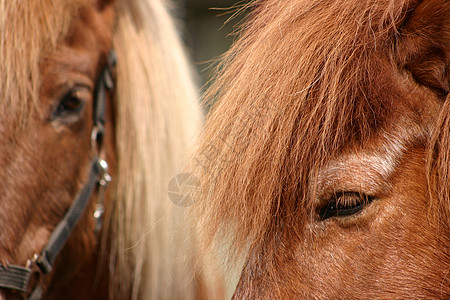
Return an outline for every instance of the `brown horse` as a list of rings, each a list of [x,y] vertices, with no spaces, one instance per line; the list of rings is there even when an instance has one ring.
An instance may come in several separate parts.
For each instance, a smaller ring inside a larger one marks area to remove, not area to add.
[[[234,295],[235,299],[448,299],[450,295],[450,133],[450,2],[446,0],[291,0],[258,0],[251,3],[252,11],[242,29],[240,38],[225,57],[217,82],[209,92],[208,99],[218,101],[208,121],[195,161],[194,171],[200,183],[193,212],[197,216],[206,244],[228,254],[228,262],[236,262],[239,279]]]
[[[50,299],[122,299],[193,298],[199,288],[192,283],[194,278],[191,232],[188,225],[179,226],[182,219],[179,211],[166,197],[167,180],[175,173],[198,130],[201,117],[189,68],[173,24],[162,0],[49,0],[43,1],[25,0],[21,1],[0,1],[0,163],[0,299],[28,297]],[[103,186],[96,187],[98,181],[104,185],[111,175],[112,179],[103,201]],[[113,56],[107,56],[112,49],[117,53],[117,64],[115,68]],[[109,164],[109,175],[103,169],[105,161]]]

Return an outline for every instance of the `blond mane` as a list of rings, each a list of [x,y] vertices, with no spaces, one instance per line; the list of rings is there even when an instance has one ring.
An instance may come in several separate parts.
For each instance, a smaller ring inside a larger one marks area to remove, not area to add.
[[[119,1],[117,8],[117,25],[113,40],[114,48],[117,53],[119,63],[117,80],[116,109],[117,118],[116,131],[118,162],[117,188],[110,228],[112,243],[110,259],[115,264],[111,272],[111,295],[121,300],[131,288],[133,299],[188,299],[193,297],[193,268],[192,253],[189,242],[189,226],[182,223],[182,210],[169,201],[167,194],[167,184],[171,176],[174,176],[181,166],[184,156],[195,139],[201,120],[201,114],[196,101],[197,95],[192,82],[192,73],[188,65],[173,23],[167,12],[164,1],[149,0],[145,1]]]

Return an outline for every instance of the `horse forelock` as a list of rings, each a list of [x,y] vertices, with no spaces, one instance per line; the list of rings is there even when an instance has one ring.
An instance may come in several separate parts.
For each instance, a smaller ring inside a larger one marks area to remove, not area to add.
[[[1,109],[16,117],[19,122],[25,121],[36,104],[40,85],[40,64],[43,57],[54,50],[58,42],[67,32],[78,9],[86,0],[66,1],[2,1],[1,5],[0,26],[0,53],[1,57],[0,64],[1,79],[0,84]]]
[[[338,155],[348,145],[363,145],[392,118],[392,110],[409,91],[396,86],[396,61],[404,54],[395,52],[402,27],[419,1],[285,1],[255,1],[256,13],[250,15],[239,40],[225,57],[221,66],[224,70],[207,96],[208,101],[219,101],[208,121],[193,165],[202,186],[196,194],[198,201],[193,211],[205,235],[206,243],[210,243],[218,236],[229,242],[233,259],[243,253],[249,246],[258,245],[280,228],[289,226],[291,234],[298,234],[299,223],[306,221],[313,207],[311,198],[320,168]]]

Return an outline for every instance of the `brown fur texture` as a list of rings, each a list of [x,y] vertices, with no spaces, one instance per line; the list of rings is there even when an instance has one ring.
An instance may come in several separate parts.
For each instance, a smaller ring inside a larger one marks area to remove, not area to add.
[[[320,299],[415,298],[449,298],[450,240],[448,231],[450,204],[448,175],[449,171],[449,113],[447,99],[449,91],[450,2],[441,0],[409,1],[380,1],[262,0],[253,2],[253,8],[237,42],[225,56],[216,82],[207,95],[209,101],[217,100],[194,158],[192,170],[200,181],[192,213],[204,235],[205,247],[227,254],[228,262],[245,261],[235,295],[235,299],[314,298]],[[374,200],[359,213],[344,217],[320,218],[320,210],[337,197],[340,192],[371,196]]]

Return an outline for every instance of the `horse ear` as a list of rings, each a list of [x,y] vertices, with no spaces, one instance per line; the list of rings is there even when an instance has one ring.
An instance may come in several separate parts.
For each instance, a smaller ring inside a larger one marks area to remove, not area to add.
[[[424,0],[413,10],[409,14],[400,30],[400,34],[398,52],[398,56],[405,69],[409,70],[416,81],[420,84],[427,86],[437,93],[444,100],[450,89],[450,1],[446,0]]]

